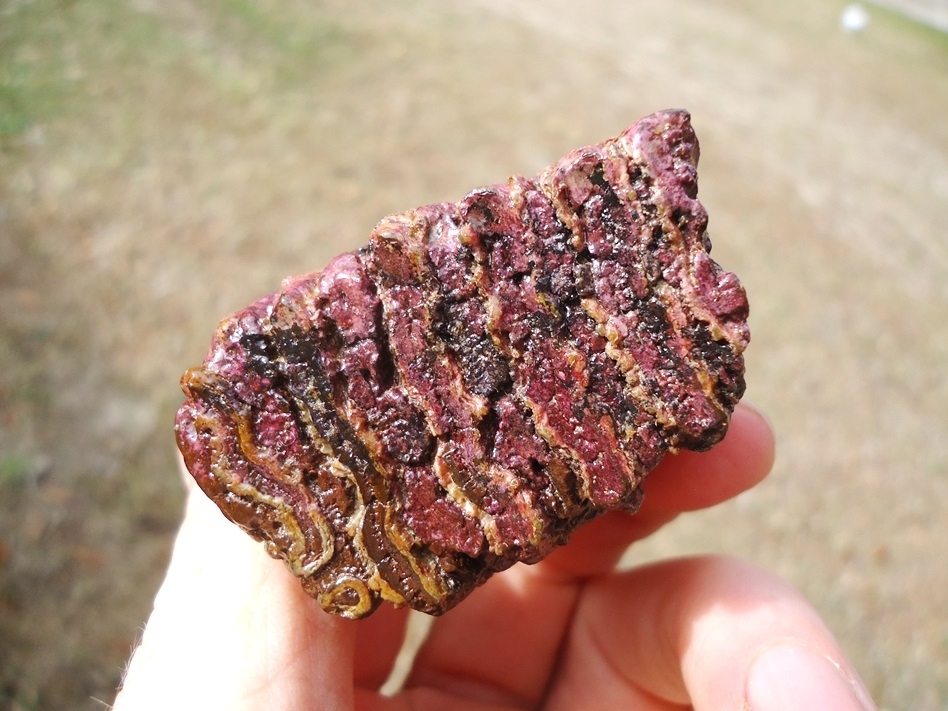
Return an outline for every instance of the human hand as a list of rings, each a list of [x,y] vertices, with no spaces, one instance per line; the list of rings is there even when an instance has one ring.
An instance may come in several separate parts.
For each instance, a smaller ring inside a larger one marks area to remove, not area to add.
[[[773,458],[773,437],[767,421],[748,407],[738,406],[726,439],[709,453],[668,456],[646,481],[646,501],[635,517],[613,512],[576,531],[570,544],[535,566],[519,565],[491,579],[454,610],[435,621],[402,691],[389,699],[378,694],[402,643],[408,611],[384,606],[369,618],[354,622],[325,614],[280,562],[269,558],[262,547],[236,528],[193,486],[166,580],[160,590],[142,641],[131,662],[114,711],[165,709],[287,710],[482,711],[505,709],[640,709],[653,711],[688,708],[715,710],[874,709],[858,677],[816,612],[786,583],[742,562],[715,556],[674,560],[617,573],[614,565],[629,544],[650,534],[682,512],[714,505],[750,488],[768,474]]]

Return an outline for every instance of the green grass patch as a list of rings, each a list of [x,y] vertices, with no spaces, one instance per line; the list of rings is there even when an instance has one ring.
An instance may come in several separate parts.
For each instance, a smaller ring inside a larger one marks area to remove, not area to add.
[[[31,458],[15,454],[0,457],[0,486],[4,487],[23,483],[36,469],[36,464]]]
[[[262,89],[284,91],[310,86],[314,78],[357,57],[359,28],[344,27],[312,3],[239,0],[215,0],[190,6],[186,12],[157,4],[147,13],[117,0],[35,1],[9,11],[0,20],[0,141],[21,135],[31,127],[94,104],[135,95],[142,91],[142,82],[184,80],[208,84],[207,89],[252,96]]]
[[[867,48],[876,52],[888,60],[911,71],[923,71],[929,73],[937,69],[948,72],[948,34],[915,18],[884,5],[871,4],[871,23],[863,35],[852,38],[865,44]]]
[[[43,11],[41,3],[23,6],[18,10],[7,15],[0,24],[0,140],[21,134],[32,124],[55,114],[71,87],[66,75],[55,34],[51,31],[49,14]]]
[[[220,77],[243,73],[260,74],[267,90],[282,92],[310,85],[313,79],[357,58],[358,29],[341,25],[337,19],[330,17],[316,5],[306,2],[263,0],[219,0],[205,4],[206,39],[215,50],[211,66],[217,69]]]
[[[312,5],[302,11],[290,9],[284,4],[263,3],[252,0],[224,0],[220,11],[239,20],[258,41],[266,44],[287,58],[302,57],[331,59],[334,49],[345,43],[346,34],[338,25],[326,18]]]

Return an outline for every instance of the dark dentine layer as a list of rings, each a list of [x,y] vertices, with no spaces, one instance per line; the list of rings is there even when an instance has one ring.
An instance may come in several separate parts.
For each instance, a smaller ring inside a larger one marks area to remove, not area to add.
[[[382,600],[440,615],[491,575],[517,562],[536,562],[567,540],[575,527],[609,509],[635,510],[642,501],[641,481],[669,450],[708,448],[720,440],[744,388],[742,352],[748,341],[746,298],[738,281],[708,258],[707,215],[696,199],[697,142],[685,111],[667,111],[643,119],[614,140],[575,151],[532,180],[521,178],[473,192],[460,202],[431,205],[382,219],[364,249],[338,257],[321,272],[285,280],[279,292],[222,321],[203,367],[188,371],[181,382],[188,398],[176,418],[179,444],[192,475],[225,514],[283,560],[327,611],[356,618],[370,614]]]

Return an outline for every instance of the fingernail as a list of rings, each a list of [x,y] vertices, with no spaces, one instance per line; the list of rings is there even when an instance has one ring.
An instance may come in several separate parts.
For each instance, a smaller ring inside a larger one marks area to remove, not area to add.
[[[769,649],[754,661],[750,668],[745,690],[745,707],[753,711],[798,711],[802,709],[831,709],[835,711],[874,711],[875,707],[859,684],[847,678],[835,663],[828,658],[802,646],[785,645]]]

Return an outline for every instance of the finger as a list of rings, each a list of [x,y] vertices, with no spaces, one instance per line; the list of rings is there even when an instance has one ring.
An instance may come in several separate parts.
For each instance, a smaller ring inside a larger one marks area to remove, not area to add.
[[[759,711],[796,708],[824,708],[842,711],[873,708],[867,693],[833,637],[812,607],[789,584],[743,562],[715,557],[670,561],[589,582],[579,602],[560,670],[548,698],[547,709],[612,708],[644,703],[643,709],[664,709],[676,703],[710,711],[741,708]],[[611,702],[608,706],[587,703],[591,683]]]
[[[373,614],[357,623],[355,658],[358,662],[355,668],[354,679],[356,686],[369,690],[378,690],[389,677],[404,641],[409,610],[408,608],[397,609],[384,603]]]
[[[452,711],[518,711],[524,707],[475,700],[437,689],[425,688],[414,688],[390,698],[382,697],[376,693],[357,690],[356,695],[355,711],[444,711],[448,709]]]
[[[202,709],[315,708],[352,703],[352,655],[356,623],[325,615],[304,592],[282,563],[268,557],[262,547],[228,522],[208,499],[197,491],[189,497],[186,516],[176,541],[169,572],[159,592],[141,644],[131,660],[115,709],[119,711],[149,709]]]
[[[457,607],[434,621],[427,639],[417,656],[405,689],[432,689],[472,701],[523,708],[534,708],[542,696],[558,654],[578,592],[577,585],[554,583],[542,578],[521,573],[522,565],[495,577],[474,592]]]
[[[746,404],[740,404],[735,410],[727,435],[717,446],[705,453],[683,452],[666,458],[644,481],[645,499],[640,509],[633,517],[621,512],[607,514],[576,531],[567,547],[558,549],[532,571],[556,579],[572,579],[596,575],[612,569],[631,543],[649,535],[682,512],[711,506],[732,498],[757,484],[769,473],[774,461],[774,436],[769,421],[760,411]]]
[[[772,468],[775,455],[775,445],[772,427],[765,414],[746,401],[736,406],[726,437],[710,451],[702,453],[686,451],[667,457],[644,482],[645,498],[640,514],[646,517],[665,511],[678,513],[714,506],[751,488],[765,478]]]

